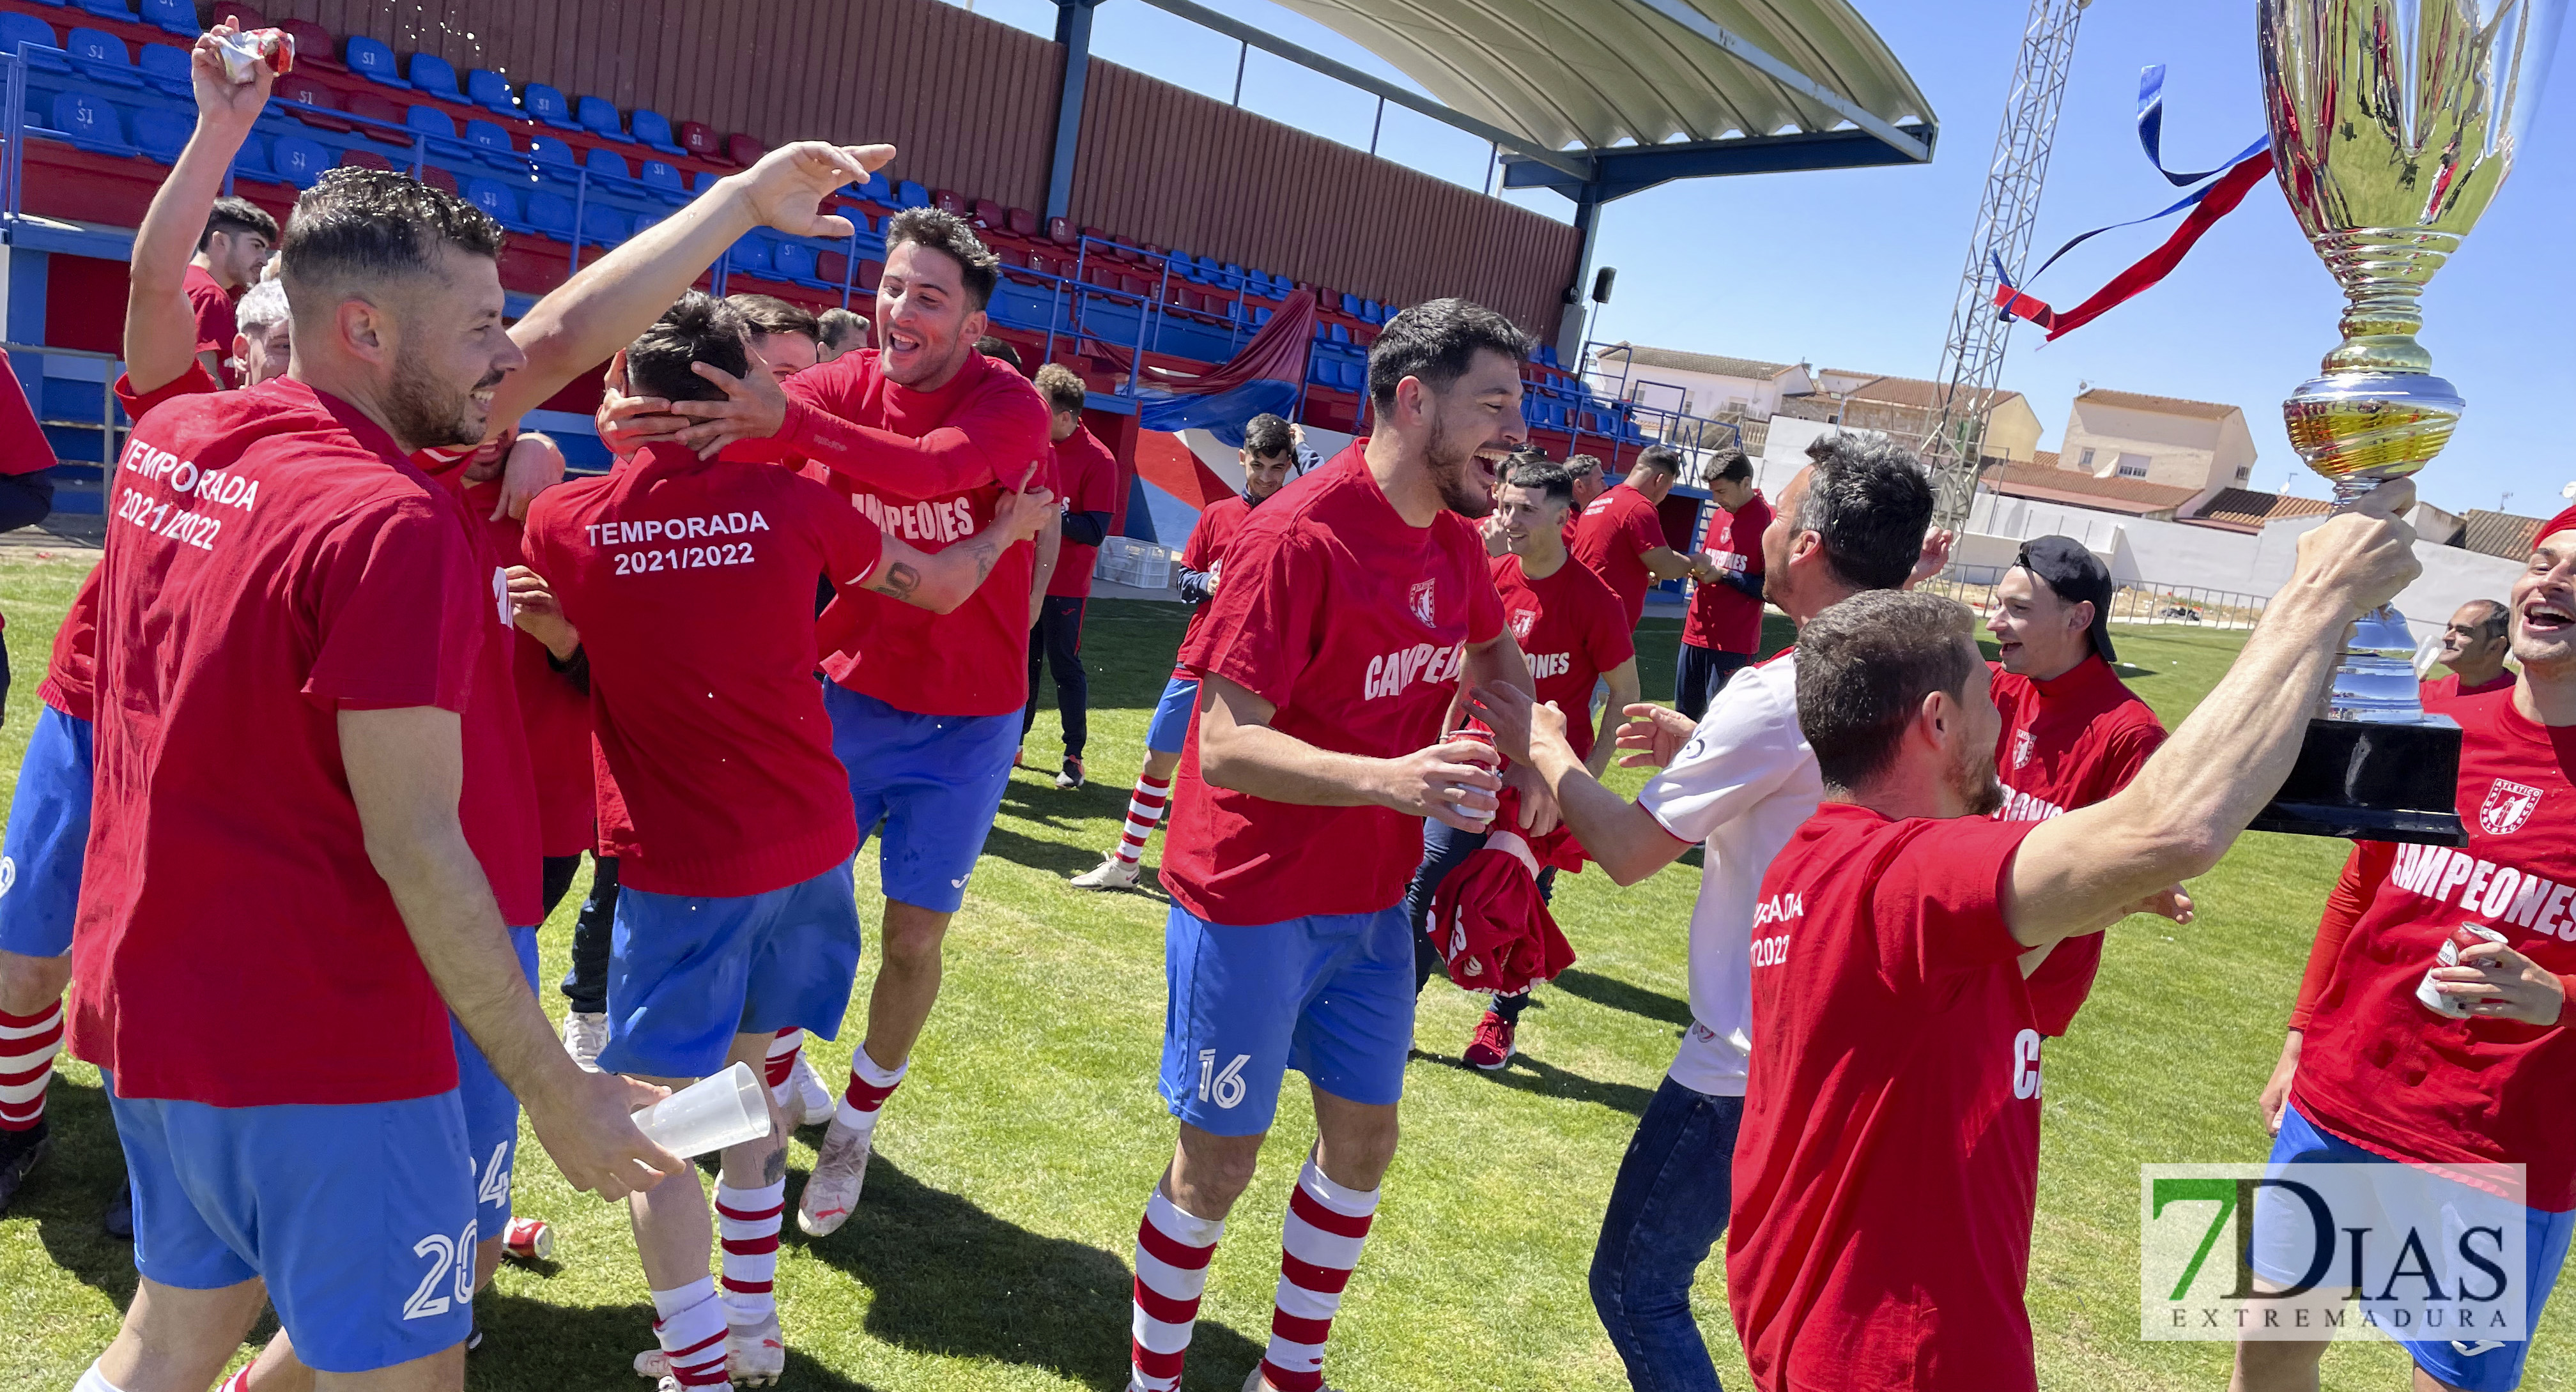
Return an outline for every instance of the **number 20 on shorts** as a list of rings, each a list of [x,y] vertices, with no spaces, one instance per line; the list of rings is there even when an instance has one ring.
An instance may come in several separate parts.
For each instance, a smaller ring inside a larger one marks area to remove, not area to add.
[[[1219,1071],[1216,1066],[1217,1050],[1208,1049],[1199,1051],[1200,1077],[1197,1095],[1200,1100],[1212,1101],[1221,1109],[1232,1109],[1243,1100],[1248,1087],[1240,1074],[1249,1060],[1249,1054],[1238,1054]]]

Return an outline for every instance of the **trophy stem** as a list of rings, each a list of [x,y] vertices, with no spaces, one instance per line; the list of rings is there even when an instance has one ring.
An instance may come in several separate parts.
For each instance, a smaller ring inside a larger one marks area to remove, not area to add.
[[[2413,664],[2416,645],[2406,621],[2392,604],[2384,604],[2361,615],[2344,647],[2328,693],[2326,719],[2391,724],[2419,723],[2427,719],[2420,703],[2419,683]],[[2356,509],[2359,499],[2378,485],[2376,478],[2346,476],[2333,481],[2334,511],[2339,514]]]
[[[2387,373],[2430,374],[2432,357],[2413,336],[2422,328],[2421,292],[2459,244],[2459,236],[2416,229],[2361,228],[2315,235],[2311,241],[2346,293],[2347,304],[2339,322],[2345,341],[2323,359],[2322,370],[2327,374],[2361,371]]]

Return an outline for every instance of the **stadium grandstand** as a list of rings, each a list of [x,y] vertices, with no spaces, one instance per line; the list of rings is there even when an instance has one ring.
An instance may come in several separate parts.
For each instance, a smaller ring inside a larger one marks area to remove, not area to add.
[[[1285,413],[1321,445],[1366,430],[1365,356],[1379,326],[1404,303],[1456,294],[1499,308],[1540,341],[1526,386],[1533,442],[1553,456],[1597,454],[1613,472],[1658,437],[1722,442],[1731,428],[1595,393],[1579,374],[1593,228],[1605,202],[1673,178],[1927,160],[1937,131],[1927,105],[1892,55],[1844,0],[1802,0],[1754,14],[1667,0],[1571,7],[1513,3],[1519,24],[1498,27],[1458,4],[1286,3],[1394,63],[1432,95],[1384,82],[1184,0],[1147,2],[1492,141],[1506,188],[1555,188],[1575,204],[1572,226],[1090,56],[1091,0],[1061,0],[1053,41],[936,0],[776,0],[743,6],[660,0],[577,10],[472,0],[432,6],[272,0],[221,12],[293,34],[299,56],[231,171],[231,190],[283,217],[297,194],[335,166],[397,169],[472,198],[514,234],[502,269],[514,311],[778,141],[815,135],[896,143],[899,162],[838,206],[858,231],[839,243],[754,233],[710,268],[702,286],[869,314],[890,215],[930,204],[970,217],[1005,265],[992,327],[1030,365],[1060,361],[1085,379],[1091,430],[1113,449],[1124,474],[1118,532],[1176,543],[1201,503],[1233,492],[1232,453],[1193,427],[1235,428],[1258,409]],[[0,0],[8,348],[62,459],[59,511],[98,510],[97,464],[120,446],[124,421],[110,398],[132,230],[193,126],[186,48],[216,7],[164,0]],[[607,465],[587,419],[599,393],[591,380],[560,394],[528,422],[560,437],[576,470]],[[1665,509],[1677,546],[1696,534],[1701,493],[1686,487]]]

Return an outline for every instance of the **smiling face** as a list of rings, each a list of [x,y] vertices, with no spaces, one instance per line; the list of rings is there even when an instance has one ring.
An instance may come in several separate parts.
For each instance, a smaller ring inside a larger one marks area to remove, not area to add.
[[[962,366],[975,341],[988,330],[985,311],[974,307],[964,285],[963,267],[949,254],[906,241],[889,252],[877,294],[877,320],[882,345],[878,358],[878,370],[890,380],[918,390],[932,391],[946,384]]]
[[[1997,770],[1996,751],[2002,727],[2001,715],[1991,698],[1991,671],[1982,660],[1971,661],[1963,693],[1960,730],[1951,743],[1947,782],[1962,802],[1968,815],[1990,815],[2002,806],[2004,797]]]
[[[1553,501],[1545,491],[1507,483],[1496,489],[1495,514],[1500,523],[1509,551],[1526,559],[1543,559],[1563,549],[1562,529],[1571,511],[1570,501]]]
[[[406,449],[477,444],[485,435],[494,391],[508,373],[524,365],[526,356],[508,336],[503,322],[504,300],[495,260],[443,246],[431,272],[409,277],[383,297],[394,347],[383,402],[388,425]]]
[[[775,381],[784,382],[787,378],[817,364],[819,346],[803,333],[781,332],[767,334],[753,333],[749,339],[748,346],[755,365],[766,369]]]
[[[1274,455],[1262,456],[1245,447],[1237,452],[1245,474],[1245,495],[1248,500],[1258,502],[1275,493],[1286,484],[1293,464],[1293,451],[1284,450]]]
[[[2527,672],[2540,668],[2561,679],[2576,678],[2576,528],[2540,538],[2525,572],[2517,579],[2510,593],[2512,652]]]
[[[233,356],[244,364],[244,386],[252,386],[285,375],[292,361],[292,343],[291,320],[281,319],[263,329],[256,343],[246,334],[236,334]]]
[[[1403,380],[1420,391],[1418,442],[1444,508],[1468,518],[1483,517],[1492,510],[1494,489],[1502,461],[1527,438],[1527,426],[1521,414],[1520,364],[1502,353],[1488,350],[1475,353],[1465,371],[1445,389],[1435,389],[1417,377]]]
[[[2090,605],[2065,601],[2027,569],[2016,565],[2006,571],[1996,584],[1994,603],[1987,616],[1987,627],[1998,643],[1998,660],[2007,672],[2044,680],[2053,679],[2080,664],[2090,648]]]

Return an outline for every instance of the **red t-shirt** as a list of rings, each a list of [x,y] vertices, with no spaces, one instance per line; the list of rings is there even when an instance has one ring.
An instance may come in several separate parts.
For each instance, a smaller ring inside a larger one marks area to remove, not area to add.
[[[1681,640],[1686,644],[1750,656],[1759,652],[1764,602],[1725,584],[1694,583]],[[1737,513],[1713,507],[1702,549],[1722,570],[1759,579],[1766,572],[1761,543],[1774,511],[1757,491]]]
[[[17,379],[5,352],[0,352],[0,375],[8,378],[7,390],[0,392],[0,475],[21,475],[51,469],[58,462],[49,440],[44,434],[22,384]]]
[[[830,722],[816,680],[812,605],[818,575],[828,574],[847,597],[880,561],[883,533],[829,490],[787,471],[656,443],[609,475],[548,488],[530,507],[525,540],[530,566],[549,580],[588,652],[599,752],[600,854],[618,857],[621,885],[662,894],[739,898],[784,888],[822,873],[855,853],[858,835],[846,770],[832,751]]]
[[[1735,1158],[1726,1265],[1730,1302],[1756,1387],[1765,1392],[1907,1389],[1916,1392],[2031,1392],[2037,1383],[2024,1294],[2034,1210],[2040,1122],[2040,1041],[2001,904],[2012,856],[2033,825],[1980,818],[1891,820],[1854,804],[1826,804],[1798,830],[1765,872],[1752,933],[1752,1058]]]
[[[1656,506],[1625,482],[1605,491],[1585,509],[1575,525],[1571,547],[1573,557],[1599,575],[1622,601],[1632,629],[1641,617],[1645,594],[1653,579],[1640,557],[1651,550],[1668,545]]]
[[[2518,678],[2513,670],[2507,669],[2488,682],[2463,690],[2460,677],[2455,673],[2447,673],[2440,677],[2424,681],[2419,684],[2419,703],[2429,706],[2435,702],[2445,702],[2507,689],[2515,685]]]
[[[1179,657],[1184,668],[1226,678],[1276,706],[1272,728],[1324,750],[1391,758],[1434,744],[1458,683],[1465,645],[1490,642],[1505,622],[1476,529],[1445,510],[1426,527],[1410,527],[1385,498],[1356,441],[1335,459],[1274,495],[1236,534],[1223,554],[1227,575]],[[1279,803],[1207,785],[1199,773],[1199,723],[1193,720],[1178,769],[1162,877],[1177,902],[1204,921],[1233,925],[1267,924],[1305,916],[1377,912],[1398,903],[1421,857],[1421,820],[1383,807],[1317,807]]]
[[[1259,504],[1239,494],[1205,506],[1180,552],[1179,564],[1182,568],[1206,573],[1221,586],[1221,572],[1225,548]],[[1212,601],[1195,607],[1187,624],[1181,646],[1185,653],[1200,629]],[[1186,667],[1176,665],[1173,676],[1193,680],[1196,674]]]
[[[1114,513],[1118,467],[1115,457],[1087,429],[1078,427],[1073,434],[1053,446],[1054,467],[1060,486],[1060,504],[1068,513]],[[1046,591],[1051,596],[1087,598],[1091,592],[1097,547],[1065,540],[1060,547],[1058,562]]]
[[[1594,739],[1589,703],[1597,678],[1634,657],[1632,634],[1616,595],[1587,568],[1569,560],[1542,581],[1527,578],[1520,556],[1507,554],[1487,562],[1509,626],[1528,661],[1538,702],[1554,702],[1567,717],[1567,736],[1579,757],[1589,757]]]
[[[2320,943],[2333,954],[2307,1020],[2292,1100],[2321,1129],[2381,1155],[2425,1163],[2519,1163],[2528,1166],[2529,1205],[2554,1212],[2576,1208],[2576,1110],[2564,1104],[2567,1081],[2576,1068],[2576,1019],[2545,1030],[2505,1020],[2446,1018],[2421,1005],[2414,993],[2447,935],[2466,922],[2505,933],[2511,947],[2560,977],[2576,992],[2576,796],[2576,727],[2540,727],[2515,709],[2513,693],[2502,691],[2449,704],[2443,711],[2464,728],[2456,804],[2471,836],[2467,848],[2367,845],[2360,848],[2362,912],[2340,943]]]
[[[71,1039],[79,1057],[111,1070],[119,1095],[230,1106],[367,1103],[436,1094],[457,1085],[447,1010],[420,961],[385,883],[372,870],[341,758],[338,711],[435,706],[518,734],[515,715],[482,708],[477,660],[501,641],[495,572],[478,560],[455,499],[405,460],[393,441],[352,407],[284,378],[248,391],[194,396],[158,407],[139,421],[111,478],[108,546],[100,568],[94,815],[75,941]],[[462,817],[473,836],[478,765],[469,755]],[[527,898],[535,898],[536,863],[528,856]],[[326,1040],[364,1040],[364,1047],[316,1047]]]
[[[215,353],[222,366],[223,385],[227,388],[239,387],[240,380],[231,364],[232,349],[238,332],[235,311],[236,295],[217,282],[207,270],[191,263],[183,275],[183,289],[191,304],[196,324],[196,353]]]
[[[596,846],[596,801],[589,699],[567,675],[554,669],[544,643],[514,626],[511,645],[511,670],[535,784],[539,848],[545,857],[573,856]],[[493,518],[504,484],[498,477],[463,489],[467,507],[485,530],[503,566],[524,565],[523,524],[505,513]]]
[[[1993,698],[2004,720],[1995,758],[2007,799],[1995,818],[2005,821],[2041,821],[2102,801],[2126,786],[2167,735],[2150,708],[2123,684],[2108,663],[2095,654],[2057,678],[2043,682],[2009,673],[1990,663]],[[2098,970],[2104,934],[2098,932],[2060,940],[2027,981],[2042,1034],[2062,1036],[2087,997]]]
[[[957,375],[935,392],[916,391],[880,377],[875,349],[862,349],[796,374],[783,383],[789,406],[777,437],[735,446],[728,458],[812,460],[808,475],[828,484],[886,533],[932,554],[987,527],[1000,493],[1033,481],[1058,493],[1047,434],[1050,413],[1032,385],[1006,366],[970,352]],[[1021,711],[1026,698],[1030,592],[1034,573],[1034,544],[1012,545],[972,598],[945,616],[868,591],[844,592],[826,611],[819,624],[830,679],[908,712],[973,717]]]

